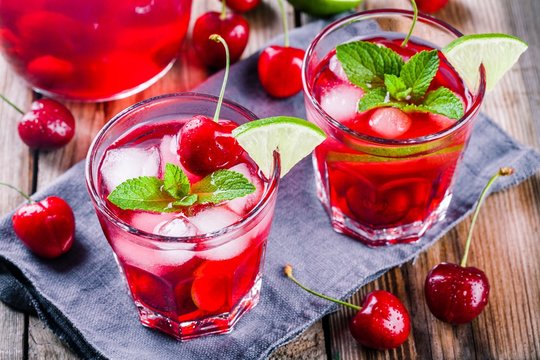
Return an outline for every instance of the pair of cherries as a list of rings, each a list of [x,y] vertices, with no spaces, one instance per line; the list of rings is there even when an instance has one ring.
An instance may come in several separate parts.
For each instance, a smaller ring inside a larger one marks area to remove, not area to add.
[[[222,2],[222,12],[208,12],[199,17],[195,23],[193,31],[193,41],[194,47],[201,60],[209,67],[220,68],[225,66],[225,53],[223,47],[209,40],[210,34],[218,34],[228,43],[230,52],[230,60],[233,64],[240,58],[247,44],[249,36],[249,25],[245,18],[238,14],[226,12],[226,5],[238,12],[244,12],[250,10],[258,5],[260,0],[232,0]],[[302,62],[305,52],[301,49],[290,47],[287,26],[287,21],[282,0],[279,1],[284,31],[284,46],[273,45],[266,48],[260,54],[258,64],[258,73],[260,82],[267,93],[276,98],[283,98],[291,96],[299,92],[302,88],[301,71]]]
[[[498,177],[511,175],[514,170],[510,168],[502,168],[488,182],[484,188],[477,203],[466,243],[463,257],[460,264],[442,263],[431,269],[426,277],[424,289],[428,307],[435,317],[451,324],[462,324],[470,322],[480,314],[487,305],[490,287],[487,277],[483,271],[475,267],[466,267],[472,236],[472,232],[478,216],[481,205],[488,193],[490,187]],[[299,286],[311,294],[348,307],[358,311],[349,324],[350,331],[355,340],[366,347],[382,350],[396,348],[406,341],[410,332],[410,317],[405,307],[397,297],[387,291],[377,290],[368,294],[364,299],[361,307],[323,295],[304,286],[293,277],[291,265],[287,265],[284,269],[285,275]]]
[[[13,230],[23,243],[35,254],[44,258],[55,258],[69,251],[74,241],[75,225],[75,220],[71,206],[61,198],[52,195],[38,202],[33,201],[29,196],[18,189],[8,184],[0,183],[15,190],[27,199],[27,203],[19,208],[12,216]],[[0,95],[2,99],[22,115],[17,128],[21,140],[32,149],[53,150],[64,146],[73,138],[75,129],[75,119],[69,110],[63,105],[55,100],[47,99],[36,100],[32,103],[30,111],[24,112],[14,104],[2,95]]]

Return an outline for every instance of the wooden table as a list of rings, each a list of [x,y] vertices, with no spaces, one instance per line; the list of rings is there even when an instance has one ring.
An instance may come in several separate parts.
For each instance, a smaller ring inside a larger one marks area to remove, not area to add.
[[[423,283],[429,268],[442,261],[459,261],[470,220],[466,220],[414,261],[394,269],[362,289],[351,298],[357,304],[366,293],[376,288],[390,290],[404,301],[411,314],[413,328],[409,340],[400,348],[385,352],[376,352],[359,347],[348,333],[348,324],[353,312],[345,308],[325,318],[307,330],[295,340],[274,353],[271,359],[387,359],[391,358],[450,359],[540,359],[540,216],[540,175],[536,176],[513,189],[490,196],[476,227],[476,240],[468,262],[485,270],[493,286],[489,304],[481,316],[469,325],[453,327],[436,320],[428,311],[423,296]],[[487,98],[482,110],[519,141],[540,149],[540,121],[532,115],[540,113],[540,78],[537,63],[540,59],[540,0],[450,0],[450,4],[437,15],[465,33],[499,32],[517,35],[529,43],[530,49]],[[6,105],[0,103],[0,180],[16,185],[29,193],[45,187],[75,163],[84,158],[92,138],[107,120],[127,106],[143,99],[163,93],[188,90],[203,80],[208,74],[191,52],[185,51],[180,62],[159,82],[144,92],[123,100],[98,104],[67,103],[77,118],[77,137],[64,149],[50,153],[32,152],[15,135],[18,115]],[[43,324],[39,319],[13,311],[0,302],[0,359],[72,359],[77,358]],[[272,0],[264,0],[264,5],[247,15],[252,31],[245,57],[254,52],[273,36],[281,33],[277,4]],[[35,95],[13,73],[2,59],[0,63],[0,91],[23,108],[27,108]],[[22,199],[10,191],[0,190],[0,215],[19,205]],[[366,0],[362,8],[409,7],[406,0]],[[220,7],[216,0],[194,0],[193,18],[210,9],[216,10]],[[302,25],[309,18],[287,6],[290,27]],[[189,39],[184,48],[189,49]]]

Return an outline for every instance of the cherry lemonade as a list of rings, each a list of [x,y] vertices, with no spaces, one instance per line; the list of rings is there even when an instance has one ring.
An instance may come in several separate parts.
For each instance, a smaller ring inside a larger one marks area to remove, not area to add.
[[[456,124],[457,120],[429,112],[410,111],[406,112],[392,107],[382,107],[358,112],[358,103],[364,94],[364,90],[350,82],[333,49],[315,68],[310,93],[325,114],[323,115],[308,104],[308,118],[322,127],[331,136],[313,152],[319,197],[325,206],[337,231],[343,232],[371,245],[379,245],[417,240],[430,225],[444,214],[451,198],[451,184],[457,165],[470,134],[470,122],[452,134],[441,139],[430,141],[429,136],[444,131]],[[474,99],[462,80],[438,50],[440,66],[428,89],[433,90],[443,86],[451,90],[461,101],[466,112],[471,108]],[[433,50],[432,46],[421,42],[416,38],[410,40],[406,47],[401,46],[405,35],[392,33],[361,39],[389,48],[401,56],[405,61],[421,51]],[[325,119],[329,115],[337,125],[329,125]],[[423,138],[420,142],[409,140]]]
[[[192,116],[148,116],[144,105],[136,106],[134,112],[124,115],[132,125],[101,150],[93,182],[99,199],[95,208],[101,203],[107,208],[97,212],[101,225],[119,264],[139,313],[140,320],[144,325],[161,330],[183,340],[206,334],[229,332],[239,317],[257,303],[260,289],[260,274],[274,210],[276,183],[273,179],[267,180],[244,150],[226,169],[242,174],[256,189],[249,195],[214,204],[196,204],[176,209],[172,212],[154,212],[134,210],[123,210],[109,201],[109,194],[127,180],[143,176],[163,179],[167,166],[173,164],[183,170],[192,185],[204,178],[205,174],[195,175],[182,166],[179,151],[179,132]],[[195,111],[200,112],[202,106],[215,108],[215,101],[208,101],[200,95],[179,94],[157,98],[156,102],[192,101]],[[219,120],[220,128],[227,134],[238,126],[235,121]],[[221,113],[232,119],[230,106],[225,103]],[[154,113],[162,104],[148,105]],[[150,121],[141,121],[142,116],[150,117]],[[189,106],[181,103],[176,108]],[[114,132],[112,128],[104,132]]]
[[[0,4],[0,44],[7,59],[18,73],[37,89],[49,94],[81,100],[104,100],[122,95],[150,81],[164,71],[176,57],[188,26],[190,16],[191,0],[157,0],[153,1],[121,0],[101,0],[83,1],[61,0],[2,0]]]

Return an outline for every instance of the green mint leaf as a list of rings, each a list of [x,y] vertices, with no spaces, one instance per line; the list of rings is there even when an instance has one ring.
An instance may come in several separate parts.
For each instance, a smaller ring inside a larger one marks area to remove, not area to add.
[[[191,191],[198,196],[197,202],[202,204],[207,203],[218,203],[226,200],[230,200],[248,195],[252,193],[256,190],[255,186],[242,174],[238,172],[227,170],[219,170],[210,174],[192,186]]]
[[[190,194],[192,195],[187,195],[178,200],[174,201],[173,204],[173,205],[178,206],[190,206],[194,204],[198,199],[198,195],[196,194]]]
[[[392,97],[398,100],[407,100],[413,88],[407,87],[407,86],[402,79],[394,75],[390,74],[386,74],[384,78],[384,82],[386,87],[388,91]]]
[[[388,106],[389,98],[386,88],[377,88],[366,92],[363,97],[359,100],[358,107],[358,111],[363,112],[374,108]]]
[[[436,49],[431,51],[421,51],[410,58],[403,66],[400,73],[400,77],[408,88],[412,89],[411,94],[412,100],[415,101],[423,97],[436,74],[438,70],[440,62],[437,51]]]
[[[175,200],[170,194],[162,190],[164,186],[164,182],[156,177],[151,177],[145,176],[127,180],[119,185],[109,194],[107,199],[112,203],[121,209],[153,211],[154,212],[169,212],[174,211],[172,204]]]
[[[171,163],[167,163],[165,166],[164,181],[164,189],[173,197],[177,199],[182,198],[190,193],[190,183],[188,177],[180,167]]]
[[[360,87],[366,91],[378,87],[383,86],[385,74],[399,75],[404,63],[403,59],[395,52],[388,48],[369,42],[357,41],[338,45],[336,48],[336,55],[344,70],[350,82]]]
[[[464,107],[462,102],[450,89],[443,87],[437,89],[429,92],[426,95],[422,106],[430,112],[446,116],[447,118],[458,120],[464,116]]]

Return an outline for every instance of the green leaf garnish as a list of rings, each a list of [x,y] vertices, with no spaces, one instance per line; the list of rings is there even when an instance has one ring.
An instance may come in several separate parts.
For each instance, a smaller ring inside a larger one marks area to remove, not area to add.
[[[336,55],[342,66],[350,82],[362,88],[365,92],[358,104],[358,111],[362,112],[381,107],[394,107],[406,112],[426,112],[438,114],[457,120],[464,116],[464,107],[462,101],[448,88],[443,87],[427,92],[438,70],[440,62],[437,50],[422,51],[414,55],[405,63],[399,54],[386,47],[363,41],[357,41],[336,46]]]
[[[169,194],[175,198],[182,198],[190,193],[190,183],[187,175],[183,172],[181,168],[168,162],[165,166],[164,183],[165,189]]]
[[[383,86],[385,74],[390,74],[399,75],[404,62],[402,58],[395,52],[388,48],[379,46],[373,43],[361,41],[344,43],[336,47],[336,55],[342,66],[350,82],[360,87],[366,91],[373,88]]]
[[[246,178],[241,173],[228,170],[219,170],[207,176],[192,186],[192,192],[198,196],[198,202],[202,204],[207,203],[219,203],[219,202],[245,196],[253,193],[256,189],[254,185]]]
[[[422,51],[412,56],[402,68],[400,75],[400,77],[407,87],[411,89],[412,100],[415,101],[419,100],[426,92],[437,72],[440,64],[439,58],[436,50],[430,51]],[[390,93],[392,93],[389,88]]]
[[[143,210],[155,212],[169,212],[173,211],[172,207],[172,203],[175,199],[170,194],[163,190],[163,181],[155,177],[144,176],[127,180],[119,185],[109,194],[107,199],[112,203],[122,209],[139,210]]]
[[[188,178],[181,168],[168,162],[165,167],[164,180],[155,177],[145,176],[126,180],[115,188],[106,198],[112,203],[123,210],[140,210],[152,212],[179,212],[184,208],[195,204],[216,203],[245,196],[254,192],[256,188],[246,177],[240,173],[228,170],[219,170],[210,174],[192,186]]]

